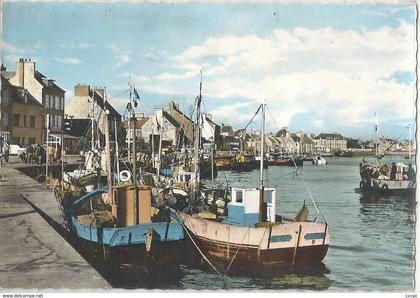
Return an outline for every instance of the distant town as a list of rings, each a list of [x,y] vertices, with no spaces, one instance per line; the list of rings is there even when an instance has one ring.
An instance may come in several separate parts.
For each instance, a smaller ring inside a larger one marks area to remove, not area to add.
[[[193,145],[195,123],[190,115],[181,110],[176,102],[170,100],[167,107],[155,108],[153,116],[140,113],[135,114],[135,127],[130,130],[129,119],[120,114],[106,99],[105,89],[85,84],[74,85],[74,97],[65,104],[65,91],[60,87],[58,82],[37,70],[35,60],[20,58],[16,63],[16,69],[10,70],[1,65],[1,81],[0,146],[5,142],[23,147],[29,144],[44,144],[49,127],[49,144],[63,145],[67,154],[75,154],[89,147],[90,137],[93,133],[101,139],[104,135],[105,111],[108,111],[112,122],[110,134],[113,141],[121,145],[130,143],[134,131],[140,148],[152,145],[158,138],[162,137],[162,149],[187,147]],[[306,132],[290,132],[286,126],[275,132],[264,134],[267,152],[290,154],[345,154],[373,152],[378,143],[378,151],[382,153],[398,153],[416,149],[408,140],[398,140],[387,138],[379,138],[375,140],[364,140],[348,138],[337,132],[325,132],[317,135]],[[260,133],[232,127],[229,123],[217,123],[217,115],[203,114],[202,138],[205,142],[215,144],[218,151],[257,153],[260,141]],[[94,121],[97,126],[92,128]]]

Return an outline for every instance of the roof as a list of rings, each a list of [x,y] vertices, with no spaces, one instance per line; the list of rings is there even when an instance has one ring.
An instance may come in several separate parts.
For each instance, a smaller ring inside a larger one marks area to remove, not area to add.
[[[28,91],[21,87],[12,86],[13,90],[13,94],[12,99],[13,103],[19,103],[33,105],[41,106],[42,108],[42,104],[37,101]]]
[[[104,104],[105,101],[101,94],[93,90],[90,90],[89,94],[91,98],[93,98],[96,102],[96,104],[100,106],[105,111]],[[105,105],[107,110],[109,110],[111,116],[121,118],[121,116],[118,112],[109,102],[107,100]]]
[[[177,112],[187,119],[189,121],[194,124],[194,120],[193,122],[190,117],[189,117],[177,108],[177,104],[176,106],[175,102],[171,101],[170,103],[170,107]]]
[[[230,125],[226,126],[222,126],[221,131],[224,132],[233,132],[233,130],[232,126],[228,126]]]
[[[1,74],[1,76],[8,80],[14,76],[15,74],[15,72],[13,71],[2,71]]]
[[[278,137],[282,137],[286,136],[287,132],[287,130],[285,129],[280,129],[276,134],[275,136]]]
[[[171,124],[177,128],[181,127],[180,126],[180,125],[168,112],[164,111],[163,110],[163,115]]]
[[[325,139],[334,140],[332,139],[340,140],[347,139],[340,134],[338,133],[322,133],[318,135],[315,139]]]
[[[299,136],[298,136],[295,134],[291,134],[290,137],[294,140],[292,141],[299,142]]]
[[[148,117],[144,117],[140,118],[136,118],[136,128],[139,129],[143,127],[146,122],[151,118]],[[122,127],[126,129],[130,128],[129,127],[129,121],[127,117],[122,123]]]
[[[236,137],[232,136],[223,136],[223,141],[226,142],[239,142],[239,141]]]
[[[21,87],[15,86],[10,83],[3,75],[3,72],[2,74],[2,78],[1,82],[2,84],[2,88],[7,88],[11,90],[12,103],[16,103],[34,105],[42,107],[42,104],[35,99],[28,91]]]
[[[308,144],[314,144],[314,142],[311,138],[306,135],[304,135],[300,138],[303,139],[303,143]]]
[[[49,79],[44,75],[38,71],[35,71],[35,78],[42,86],[46,88],[55,90],[63,92],[65,92],[65,91],[55,84],[54,80],[50,79]]]

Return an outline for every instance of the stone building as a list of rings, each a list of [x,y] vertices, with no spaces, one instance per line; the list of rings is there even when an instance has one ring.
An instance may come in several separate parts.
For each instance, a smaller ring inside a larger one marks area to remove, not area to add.
[[[6,68],[2,64],[1,69],[0,104],[0,149],[2,146],[4,141],[11,142],[12,106],[12,94],[13,90],[11,85],[6,78],[5,75]]]
[[[182,143],[185,145],[193,145],[194,143],[194,131],[195,123],[186,115],[182,112],[180,111],[179,107],[175,102],[171,101],[169,104],[169,113],[170,115],[180,126],[182,138]]]
[[[121,116],[111,104],[105,98],[105,90],[102,88],[93,87],[89,85],[78,84],[74,88],[74,97],[66,104],[66,118],[72,119],[74,123],[85,124],[84,126],[78,126],[76,132],[76,127],[72,128],[72,132],[70,134],[78,136],[83,134],[86,138],[86,142],[90,142],[92,130],[91,129],[91,121],[86,121],[87,120],[94,120],[94,134],[95,140],[101,144],[104,144],[105,120],[107,119],[105,111],[109,111],[108,119],[110,120],[109,124],[111,139],[114,140],[115,128],[119,134],[121,130]],[[78,121],[82,119],[85,119],[85,121]],[[116,127],[114,127],[114,123],[116,123]]]
[[[43,124],[43,138],[45,138],[46,130],[46,115],[49,115],[49,124],[51,133],[61,133],[63,125],[64,113],[64,101],[65,91],[58,86],[53,79],[51,79],[36,70],[36,63],[30,59],[26,59],[20,58],[16,64],[16,71],[8,73],[9,81],[13,86],[19,87],[25,90],[36,100],[43,106],[43,117],[45,120],[45,124]]]
[[[332,153],[334,152],[345,151],[347,150],[347,139],[340,134],[336,133],[321,133],[321,134],[314,138],[315,146],[316,151]]]

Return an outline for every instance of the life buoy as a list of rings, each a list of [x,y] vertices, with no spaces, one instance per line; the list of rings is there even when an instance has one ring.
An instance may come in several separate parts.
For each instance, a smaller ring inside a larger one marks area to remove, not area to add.
[[[383,189],[381,190],[388,190],[389,189],[387,184],[383,184],[381,188]]]
[[[171,177],[168,181],[168,187],[170,187],[170,188],[174,186],[174,179],[172,178]]]
[[[126,182],[130,180],[131,178],[131,174],[128,170],[125,170],[121,171],[119,176],[121,181],[124,182]]]

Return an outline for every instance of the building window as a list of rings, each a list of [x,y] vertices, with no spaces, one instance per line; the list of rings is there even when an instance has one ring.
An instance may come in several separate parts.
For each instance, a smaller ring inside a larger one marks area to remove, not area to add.
[[[14,114],[13,117],[13,124],[15,127],[19,127],[19,121],[20,115],[18,114]]]
[[[10,92],[6,91],[4,93],[4,99],[3,97],[4,105],[8,105],[9,103],[9,93]]]
[[[58,96],[53,97],[55,98],[55,109],[59,110],[60,109],[60,105],[59,98]]]
[[[29,142],[28,140],[29,144],[36,144],[36,138],[34,137],[29,137]]]
[[[4,127],[8,127],[8,113],[4,113],[2,121],[3,121],[3,125]]]
[[[18,144],[19,146],[20,142],[19,144],[20,140],[20,137],[13,137],[13,144]]]
[[[54,101],[53,96],[49,96],[49,107],[50,109],[54,109]]]
[[[64,97],[62,97],[60,98],[61,106],[60,110],[64,110]]]
[[[30,116],[29,126],[32,128],[35,128],[35,116]]]
[[[45,95],[45,107],[48,108],[49,108],[50,104],[49,106],[49,95]]]
[[[26,123],[27,117],[28,116],[24,115],[23,122],[23,127],[24,127],[28,126],[26,125],[27,121]]]
[[[61,129],[62,125],[62,116],[60,115],[58,116],[57,117],[57,123],[58,121],[57,126],[57,127]]]

